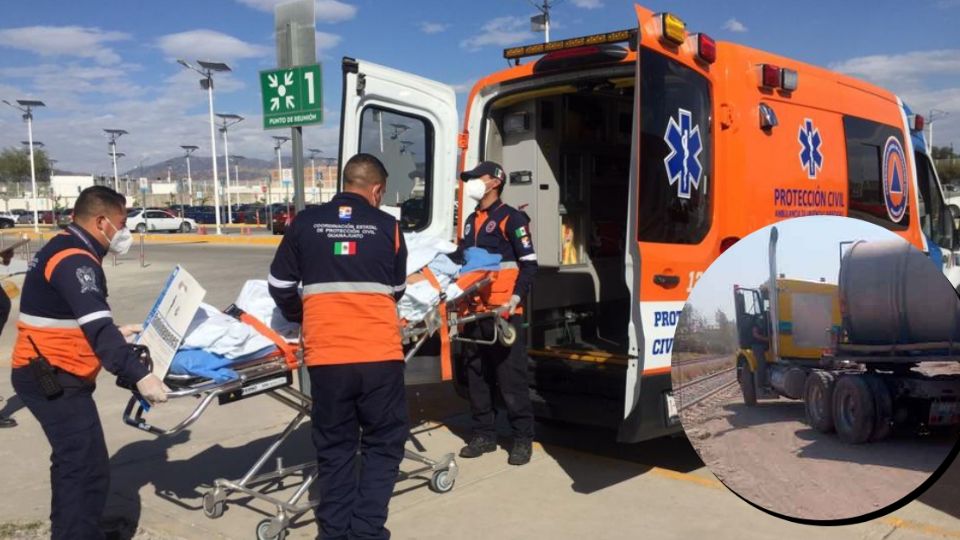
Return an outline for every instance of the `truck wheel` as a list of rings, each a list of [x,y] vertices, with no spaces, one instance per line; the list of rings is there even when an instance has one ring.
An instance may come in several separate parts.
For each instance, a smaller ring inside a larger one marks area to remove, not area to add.
[[[858,375],[846,375],[838,378],[833,395],[833,411],[836,430],[839,437],[845,442],[851,444],[861,444],[869,440],[874,428],[874,422],[876,415],[876,406],[871,388],[864,376]]]
[[[823,433],[831,433],[834,429],[834,418],[832,408],[832,400],[835,382],[833,375],[827,372],[814,370],[808,375],[805,382],[803,394],[807,423],[814,429]]]
[[[745,358],[741,357],[738,362],[738,368],[737,375],[745,405],[749,407],[755,406],[757,402],[756,395],[755,377],[749,366]]]
[[[888,388],[882,379],[876,375],[869,375],[865,377],[874,397],[875,405],[875,418],[873,432],[870,438],[871,442],[880,441],[886,438],[891,434],[893,426],[893,402],[891,394]]]

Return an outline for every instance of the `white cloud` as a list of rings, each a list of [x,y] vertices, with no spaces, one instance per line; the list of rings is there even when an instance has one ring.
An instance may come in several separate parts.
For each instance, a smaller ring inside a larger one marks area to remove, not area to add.
[[[877,55],[857,57],[829,65],[831,69],[869,80],[885,86],[894,84],[901,87],[910,84],[917,84],[919,80],[927,76],[941,76],[960,75],[960,49],[945,49],[947,50],[917,51],[892,55]]]
[[[130,39],[130,35],[122,32],[104,31],[99,29],[75,26],[33,26],[0,30],[0,45],[31,52],[44,56],[69,56],[92,59],[103,65],[114,64],[120,62],[120,56],[105,44]]]
[[[158,40],[158,46],[169,58],[184,58],[189,60],[198,59],[225,62],[246,58],[253,58],[265,56],[271,53],[273,49],[263,46],[249,43],[229,35],[217,31],[205,29],[199,29],[161,36]]]
[[[953,142],[960,145],[960,49],[929,50],[890,55],[874,55],[853,58],[831,64],[829,68],[872,82],[897,94],[915,111],[924,115],[931,109],[941,109],[951,114],[935,122],[935,142],[938,146]]]
[[[316,33],[316,44],[317,50],[321,52],[333,48],[339,44],[342,38],[341,36],[334,34],[318,31]]]
[[[454,90],[458,94],[464,94],[469,92],[477,82],[476,78],[464,81],[460,83],[455,83],[450,85]]]
[[[731,18],[726,21],[723,27],[726,30],[737,33],[743,33],[748,31],[748,28],[741,22],[735,18]]]
[[[486,46],[493,46],[504,47],[516,44],[530,39],[529,18],[510,16],[505,16],[493,19],[484,24],[476,35],[461,41],[460,46],[471,51],[476,51]]]
[[[603,7],[603,3],[602,0],[573,0],[573,4],[579,8],[588,9],[597,9]]]
[[[352,19],[356,16],[357,8],[350,4],[336,0],[316,0],[316,21],[319,23],[333,23],[340,22]],[[255,9],[272,13],[276,5],[288,0],[237,0],[241,3]]]
[[[443,32],[447,30],[450,26],[449,24],[441,23],[437,23],[424,21],[419,24],[419,27],[422,32],[428,34],[434,34]]]

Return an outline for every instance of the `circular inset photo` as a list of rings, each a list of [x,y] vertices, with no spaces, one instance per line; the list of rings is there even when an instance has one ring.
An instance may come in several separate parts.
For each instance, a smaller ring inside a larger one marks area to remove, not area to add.
[[[759,230],[734,244],[709,267],[692,291],[677,326],[672,359],[673,392],[685,432],[706,466],[733,492],[759,508],[788,519],[811,522],[854,521],[875,517],[904,503],[953,458],[960,428],[960,297],[940,265],[895,233],[864,221],[844,217],[818,216],[789,220]]]

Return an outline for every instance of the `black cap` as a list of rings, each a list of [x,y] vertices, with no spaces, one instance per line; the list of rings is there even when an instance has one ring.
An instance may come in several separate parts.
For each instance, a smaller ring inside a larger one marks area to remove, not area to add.
[[[490,161],[485,161],[480,163],[472,170],[462,172],[460,178],[465,181],[487,175],[495,178],[499,178],[502,182],[506,182],[506,176],[502,167],[497,163]]]

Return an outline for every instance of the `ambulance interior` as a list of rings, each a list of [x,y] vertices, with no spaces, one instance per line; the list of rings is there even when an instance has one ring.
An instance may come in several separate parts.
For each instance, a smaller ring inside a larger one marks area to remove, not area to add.
[[[630,297],[624,274],[634,82],[634,69],[605,69],[602,74],[577,74],[548,85],[507,93],[489,105],[485,125],[483,158],[500,162],[508,173],[504,201],[528,213],[540,267],[532,293],[529,344],[532,350],[591,351],[621,355],[627,352]],[[616,393],[622,397],[621,386]]]

